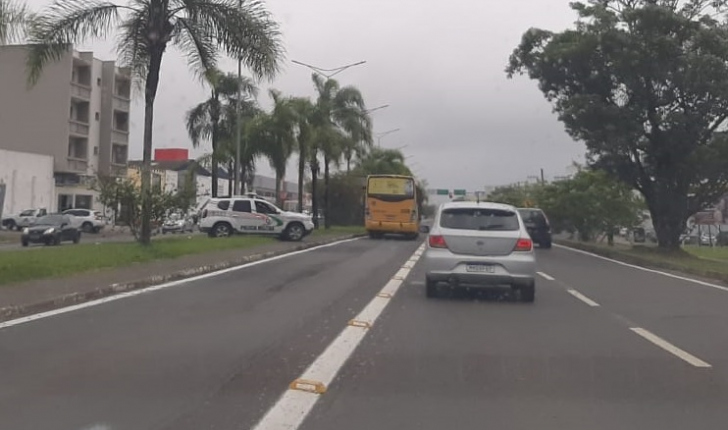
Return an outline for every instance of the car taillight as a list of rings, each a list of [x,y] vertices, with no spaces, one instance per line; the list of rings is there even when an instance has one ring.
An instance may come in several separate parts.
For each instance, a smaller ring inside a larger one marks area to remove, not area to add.
[[[531,239],[529,238],[522,238],[517,241],[514,251],[531,251],[533,247],[533,243]]]
[[[439,235],[430,235],[429,238],[429,246],[432,248],[447,248],[447,245],[445,241],[443,236]]]

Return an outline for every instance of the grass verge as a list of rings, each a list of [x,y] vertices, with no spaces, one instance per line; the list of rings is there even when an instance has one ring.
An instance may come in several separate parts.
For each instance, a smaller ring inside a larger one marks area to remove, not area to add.
[[[565,240],[556,240],[559,244],[586,251],[628,263],[645,267],[674,271],[722,281],[728,284],[728,252],[722,251],[726,258],[703,258],[710,253],[703,251],[695,251],[694,247],[688,247],[684,250],[672,251],[665,251],[655,247],[637,246],[630,247],[617,245],[612,247],[605,245]]]
[[[143,263],[157,260],[178,258],[182,256],[234,249],[243,249],[275,242],[277,239],[258,236],[240,236],[219,240],[214,240],[200,234],[199,236],[181,236],[174,238],[154,240],[150,246],[144,247],[134,242],[69,245],[65,244],[59,247],[45,247],[45,249],[32,249],[14,252],[10,251],[0,252],[0,285],[8,284],[38,279],[60,277],[102,269],[128,266],[135,263]]]

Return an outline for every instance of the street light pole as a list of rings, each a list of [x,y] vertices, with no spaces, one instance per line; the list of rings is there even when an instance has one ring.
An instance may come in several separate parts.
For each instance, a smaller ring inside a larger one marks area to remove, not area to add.
[[[330,69],[327,69],[312,65],[302,62],[296,60],[292,60],[292,63],[306,67],[312,70],[316,73],[321,75],[329,79],[338,74],[352,67],[358,66],[366,63],[366,61],[361,61]]]
[[[241,105],[242,91],[241,93],[242,85],[242,60],[239,56],[237,66],[238,87],[236,109],[236,138],[235,140],[236,144],[233,181],[234,179],[233,194],[238,196],[240,193],[240,186],[241,180],[240,176],[241,164],[241,144],[242,124]],[[242,10],[242,0],[238,0],[238,5]]]

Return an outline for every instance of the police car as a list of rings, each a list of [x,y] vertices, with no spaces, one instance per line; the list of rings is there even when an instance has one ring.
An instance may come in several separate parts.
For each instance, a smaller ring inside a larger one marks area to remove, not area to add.
[[[204,206],[200,213],[199,229],[211,237],[227,237],[237,233],[274,235],[286,240],[299,241],[312,232],[314,227],[311,217],[300,213],[283,211],[267,201],[254,195],[229,197],[210,199]]]

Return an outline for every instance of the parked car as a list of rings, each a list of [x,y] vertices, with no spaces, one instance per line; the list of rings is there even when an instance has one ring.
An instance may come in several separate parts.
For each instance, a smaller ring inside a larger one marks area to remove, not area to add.
[[[426,296],[431,297],[437,296],[439,284],[446,283],[451,287],[467,286],[472,287],[507,285],[520,292],[521,301],[533,302],[535,298],[535,284],[536,262],[532,239],[517,209],[509,205],[487,202],[448,202],[440,206],[434,220],[433,226],[429,230],[428,243],[422,262],[426,278]]]
[[[79,229],[86,233],[98,233],[105,227],[105,223],[101,211],[94,211],[87,209],[68,209],[62,213],[71,216],[74,227]]]
[[[32,243],[41,243],[47,245],[60,245],[62,241],[71,241],[76,244],[80,242],[81,233],[77,228],[72,225],[72,221],[70,216],[62,214],[53,214],[38,218],[34,225],[29,227],[24,228],[21,237],[21,244],[25,247]]]
[[[519,208],[518,210],[530,236],[540,247],[548,249],[552,247],[552,234],[550,224],[545,214],[541,209],[535,208]]]
[[[43,208],[38,209],[29,209],[21,211],[19,214],[13,215],[9,215],[3,218],[1,222],[2,226],[10,230],[21,230],[34,224],[38,218],[47,215],[47,210]]]
[[[162,234],[167,234],[168,232],[175,233],[179,232],[181,233],[194,231],[194,223],[191,217],[183,214],[177,213],[171,213],[165,220],[162,225]]]
[[[199,229],[211,237],[227,237],[237,233],[273,235],[286,240],[299,241],[312,232],[314,227],[311,217],[300,213],[282,211],[274,205],[262,199],[244,196],[240,197],[210,199],[201,213]]]

